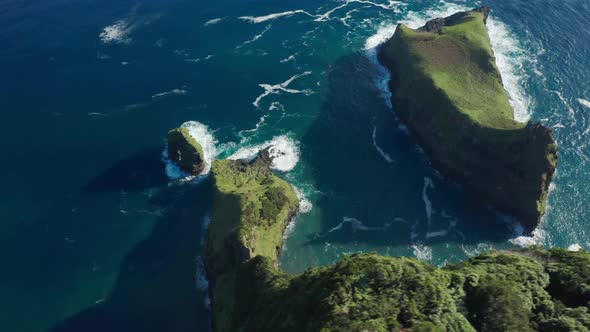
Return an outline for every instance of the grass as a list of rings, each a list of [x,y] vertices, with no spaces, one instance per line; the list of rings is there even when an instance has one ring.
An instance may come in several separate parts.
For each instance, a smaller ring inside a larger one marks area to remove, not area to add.
[[[437,33],[416,31],[400,24],[392,39],[384,44],[379,53],[380,60],[391,70],[394,109],[408,126],[436,165],[448,175],[458,180],[503,211],[516,215],[528,232],[534,229],[545,212],[547,192],[557,163],[557,146],[550,129],[533,123],[524,124],[516,121],[499,73],[481,11],[468,12]]]

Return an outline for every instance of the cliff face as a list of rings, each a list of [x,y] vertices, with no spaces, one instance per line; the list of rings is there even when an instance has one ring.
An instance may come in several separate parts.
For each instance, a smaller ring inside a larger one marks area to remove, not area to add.
[[[298,201],[293,188],[286,182],[273,175],[269,168],[271,159],[266,150],[253,161],[215,161],[212,168],[214,204],[206,249],[206,264],[211,284],[214,330],[219,331],[444,331],[452,332],[479,331],[590,331],[590,267],[590,254],[583,252],[570,252],[560,249],[544,250],[536,248],[510,252],[494,252],[478,256],[461,263],[438,268],[416,259],[386,257],[375,254],[359,254],[348,256],[331,266],[310,269],[300,275],[289,275],[276,267],[285,227],[297,209]]]
[[[199,175],[203,170],[205,166],[204,163],[204,157],[201,145],[191,136],[186,128],[175,128],[177,129],[170,130],[167,135],[167,140],[168,158],[174,162],[182,171],[194,175]]]
[[[390,85],[394,110],[409,128],[437,167],[489,201],[501,210],[515,215],[527,231],[532,231],[538,224],[545,211],[548,190],[557,162],[557,146],[550,129],[538,124],[516,122],[497,67],[485,25],[489,11],[486,6],[478,9],[427,22],[425,26],[416,30],[399,25],[393,37],[379,48],[379,60],[393,73]]]
[[[282,245],[283,234],[288,222],[294,215],[298,207],[298,199],[293,188],[288,183],[274,175],[270,169],[271,159],[267,150],[263,150],[253,162],[227,160],[215,161],[212,166],[212,173],[214,185],[214,202],[212,214],[212,222],[209,229],[206,247],[206,263],[212,290],[214,325],[217,331],[234,331],[243,322],[237,318],[244,306],[248,306],[249,299],[241,297],[240,293],[254,286],[244,282],[240,273],[246,263],[257,257],[265,257],[273,268],[277,262],[278,252]]]

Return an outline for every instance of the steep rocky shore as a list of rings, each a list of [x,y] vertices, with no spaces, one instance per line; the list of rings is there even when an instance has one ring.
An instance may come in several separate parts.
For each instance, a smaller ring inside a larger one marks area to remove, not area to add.
[[[590,273],[590,254],[556,249],[546,251],[540,248],[486,253],[460,263],[437,268],[416,259],[399,257],[395,258],[366,253],[348,256],[331,266],[312,268],[300,275],[291,275],[281,271],[277,264],[285,228],[297,209],[298,201],[292,186],[274,175],[269,168],[271,160],[267,150],[252,161],[215,161],[212,168],[214,197],[214,210],[207,240],[206,259],[211,288],[214,331],[490,331],[590,331],[590,316],[588,312]]]
[[[391,72],[390,88],[395,112],[408,127],[435,165],[447,175],[457,180],[502,211],[515,215],[528,232],[534,230],[545,212],[547,196],[557,163],[557,145],[550,129],[538,123],[520,123],[515,121],[507,93],[503,87],[485,25],[489,12],[489,7],[482,7],[469,12],[460,12],[449,17],[430,20],[424,27],[414,30],[399,24],[393,37],[380,47],[378,55],[380,60]]]

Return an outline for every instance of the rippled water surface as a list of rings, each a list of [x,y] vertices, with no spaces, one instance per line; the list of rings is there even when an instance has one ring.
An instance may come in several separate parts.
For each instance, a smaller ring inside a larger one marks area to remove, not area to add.
[[[376,61],[375,48],[393,34],[399,22],[416,28],[429,19],[476,7],[480,2],[355,0],[341,1],[191,1],[181,0],[111,1],[4,1],[0,3],[0,71],[0,107],[4,116],[0,126],[5,141],[1,174],[0,275],[0,328],[9,331],[190,331],[209,329],[207,286],[199,256],[210,216],[210,184],[207,174],[189,180],[163,157],[165,133],[183,124],[204,144],[207,158],[248,158],[264,147],[274,146],[274,171],[297,187],[303,209],[290,225],[280,260],[283,269],[296,274],[311,266],[333,263],[345,254],[362,251],[416,257],[440,266],[495,248],[508,248],[530,244],[590,248],[590,86],[590,30],[585,23],[590,15],[590,3],[582,0],[556,1],[489,0],[492,12],[488,28],[498,64],[518,121],[535,120],[553,128],[559,145],[560,161],[550,196],[548,214],[533,236],[523,237],[516,221],[497,212],[440,175],[394,116],[386,88],[387,73]]]

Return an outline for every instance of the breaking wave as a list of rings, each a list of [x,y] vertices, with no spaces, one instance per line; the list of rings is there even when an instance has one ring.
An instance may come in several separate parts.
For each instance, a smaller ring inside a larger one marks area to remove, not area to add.
[[[191,136],[200,144],[203,150],[203,158],[206,165],[200,175],[201,176],[205,176],[210,172],[211,164],[216,156],[217,154],[216,145],[217,141],[211,133],[206,125],[195,121],[189,121],[182,124],[180,128],[186,128]],[[194,178],[184,172],[167,157],[168,156],[167,147],[163,151],[163,159],[167,176],[171,179],[184,179],[189,180]]]
[[[270,168],[283,172],[287,172],[292,170],[298,163],[300,156],[300,150],[298,142],[287,136],[284,135],[275,137],[271,140],[257,145],[241,148],[227,158],[232,160],[245,159],[251,159],[255,158],[258,152],[266,148],[270,147],[270,155],[274,158]]]

